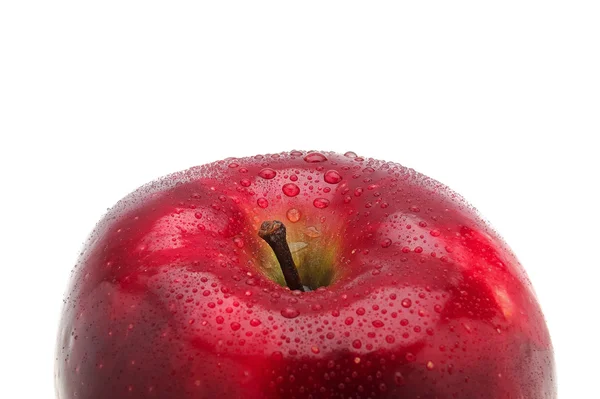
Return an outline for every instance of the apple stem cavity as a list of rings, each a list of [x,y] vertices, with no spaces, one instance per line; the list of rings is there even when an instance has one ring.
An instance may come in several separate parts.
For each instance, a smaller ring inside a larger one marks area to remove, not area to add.
[[[289,246],[286,239],[286,230],[285,226],[282,222],[275,220],[263,222],[258,232],[259,236],[266,241],[273,251],[280,265],[287,286],[292,290],[307,291],[307,287],[302,285],[300,277],[292,256]]]

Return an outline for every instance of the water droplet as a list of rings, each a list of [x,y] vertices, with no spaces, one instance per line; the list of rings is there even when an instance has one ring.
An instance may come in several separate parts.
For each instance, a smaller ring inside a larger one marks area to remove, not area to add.
[[[245,178],[240,180],[240,184],[244,187],[249,187],[251,185],[251,181],[248,179]]]
[[[324,177],[324,181],[330,184],[337,184],[342,180],[342,176],[335,170],[330,170],[325,173]]]
[[[267,208],[269,204],[267,199],[265,198],[259,198],[257,201],[257,205],[261,208]]]
[[[433,370],[434,368],[434,363],[432,361],[428,361],[428,362],[426,366],[428,370]]]
[[[352,344],[353,348],[358,349],[360,349],[362,346],[362,342],[358,339],[357,339],[352,342]]]
[[[301,217],[301,214],[299,210],[295,208],[291,208],[287,211],[286,216],[287,218],[290,222],[295,223],[299,221]]]
[[[312,163],[316,163],[326,161],[327,159],[323,154],[316,152],[312,152],[314,153],[310,153],[304,157],[304,160],[307,162]]]
[[[327,208],[329,205],[330,201],[324,198],[316,198],[313,202],[313,204],[316,208],[321,209]]]
[[[430,231],[430,235],[434,237],[440,236],[440,234],[441,234],[439,230],[435,229],[434,229]]]
[[[256,327],[260,325],[261,323],[261,321],[257,319],[256,320],[255,318],[250,320],[250,325],[254,327]]]
[[[285,195],[289,197],[294,197],[298,195],[300,191],[299,187],[296,184],[292,183],[288,183],[284,185],[283,184],[282,190]]]
[[[391,335],[387,335],[385,338],[386,342],[390,344],[393,344],[395,341],[395,337]]]
[[[237,163],[233,162],[228,165],[230,169],[231,168],[236,168],[240,165]]]
[[[344,156],[350,158],[356,158],[357,156],[357,154],[355,152],[349,151],[345,153]]]
[[[240,323],[236,322],[232,322],[230,325],[230,328],[234,331],[236,331],[240,329],[241,327]]]
[[[244,247],[244,243],[243,239],[239,237],[235,237],[233,240],[234,244],[239,248],[243,248]]]
[[[372,325],[376,328],[380,328],[384,326],[384,323],[380,320],[374,320],[373,322],[372,320]]]
[[[394,375],[394,381],[396,385],[400,386],[404,385],[405,381],[404,377],[401,372],[397,371]]]
[[[315,227],[314,226],[310,226],[306,228],[305,233],[308,237],[312,238],[316,238],[321,236],[321,232]]]
[[[312,345],[311,350],[314,354],[318,354],[320,353],[320,349],[316,346],[313,346]]]
[[[352,325],[354,321],[353,317],[347,317],[345,320],[345,324],[348,325]]]
[[[405,308],[407,308],[411,307],[412,303],[412,301],[410,299],[406,298],[401,301],[401,305]]]
[[[387,248],[391,246],[392,242],[392,240],[388,238],[385,238],[381,243],[381,247],[383,248]]]
[[[360,315],[361,316],[365,314],[365,309],[362,307],[361,307],[356,310],[357,315]]]
[[[259,176],[265,179],[273,179],[277,174],[277,172],[270,168],[265,168],[258,172],[258,174]]]
[[[281,310],[281,315],[286,318],[292,319],[298,316],[299,316],[300,312],[296,309],[294,308],[288,307]]]
[[[223,324],[224,322],[224,318],[221,316],[217,316],[216,319],[217,324]]]
[[[289,242],[289,247],[291,252],[294,254],[302,250],[307,247],[308,247],[308,244],[305,242],[300,241],[296,242]]]

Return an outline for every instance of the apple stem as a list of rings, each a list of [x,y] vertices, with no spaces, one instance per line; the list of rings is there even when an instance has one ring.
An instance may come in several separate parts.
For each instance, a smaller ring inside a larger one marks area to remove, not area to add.
[[[298,271],[293,259],[290,249],[286,240],[286,230],[285,226],[282,222],[275,220],[271,221],[264,221],[261,226],[258,232],[259,236],[264,239],[274,252],[283,273],[286,284],[292,290],[296,290],[305,291],[305,287],[302,285]]]

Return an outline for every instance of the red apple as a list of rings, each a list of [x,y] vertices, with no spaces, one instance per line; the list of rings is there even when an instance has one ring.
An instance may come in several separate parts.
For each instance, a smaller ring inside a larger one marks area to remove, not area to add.
[[[398,164],[344,154],[293,151],[279,154],[225,160],[177,173],[142,187],[119,202],[95,228],[74,270],[59,328],[55,376],[58,399],[156,398],[276,398],[531,399],[556,398],[553,352],[545,321],[528,278],[511,250],[462,198],[443,185]],[[286,286],[278,258],[289,268],[292,290]],[[273,231],[283,233],[288,232],[281,242],[274,239]]]

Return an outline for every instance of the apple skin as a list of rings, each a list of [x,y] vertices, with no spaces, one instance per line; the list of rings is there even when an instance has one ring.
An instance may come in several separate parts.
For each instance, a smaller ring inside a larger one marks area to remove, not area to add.
[[[55,371],[57,399],[154,398],[273,398],[534,399],[557,398],[552,343],[535,294],[521,265],[504,242],[461,197],[442,184],[401,165],[345,154],[292,151],[278,154],[225,160],[172,174],[138,189],[115,205],[94,229],[72,273],[59,328]],[[310,292],[292,291],[282,285],[281,273],[268,245],[256,235],[262,221],[275,219],[284,222],[303,283],[317,289]]]

